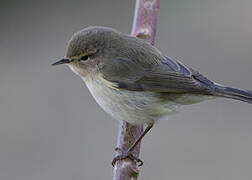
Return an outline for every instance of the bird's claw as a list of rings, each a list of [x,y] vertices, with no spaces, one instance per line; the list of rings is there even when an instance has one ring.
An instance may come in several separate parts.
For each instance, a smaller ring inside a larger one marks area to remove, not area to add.
[[[112,166],[114,167],[117,161],[127,159],[127,158],[133,161],[136,161],[138,164],[138,166],[142,166],[143,165],[143,161],[142,160],[138,158],[133,155],[132,154],[132,153],[128,151],[124,152],[119,148],[117,148],[119,147],[115,148],[115,151],[119,152],[121,154],[119,155],[114,158],[112,162]]]

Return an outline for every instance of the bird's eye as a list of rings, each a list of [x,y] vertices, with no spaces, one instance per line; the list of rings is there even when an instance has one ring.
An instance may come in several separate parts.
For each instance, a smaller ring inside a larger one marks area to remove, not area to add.
[[[87,56],[82,56],[80,59],[80,61],[85,61],[89,59],[89,56],[85,55]]]

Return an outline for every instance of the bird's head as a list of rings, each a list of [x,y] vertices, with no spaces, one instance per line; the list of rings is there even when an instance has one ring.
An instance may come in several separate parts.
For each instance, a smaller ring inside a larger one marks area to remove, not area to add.
[[[108,59],[113,59],[112,55],[113,56],[120,56],[120,50],[118,49],[123,49],[122,41],[121,41],[123,34],[114,29],[105,27],[95,26],[96,27],[91,26],[80,31],[74,34],[68,43],[66,52],[66,56],[62,59],[52,64],[54,66],[62,64],[66,64],[77,74],[82,77],[86,77],[90,74],[95,73],[98,69],[100,65],[100,68],[104,62]]]

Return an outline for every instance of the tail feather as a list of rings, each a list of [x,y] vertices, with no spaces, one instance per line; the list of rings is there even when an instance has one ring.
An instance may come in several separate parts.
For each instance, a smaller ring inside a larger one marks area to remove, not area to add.
[[[252,91],[248,90],[243,90],[230,87],[226,87],[218,84],[215,84],[215,95],[221,97],[229,98],[238,100],[246,102],[252,104]]]

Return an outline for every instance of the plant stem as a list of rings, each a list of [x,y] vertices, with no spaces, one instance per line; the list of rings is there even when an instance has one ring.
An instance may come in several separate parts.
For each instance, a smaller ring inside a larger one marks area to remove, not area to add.
[[[136,0],[136,3],[134,19],[131,35],[144,39],[153,45],[154,45],[156,31],[157,19],[157,15],[160,3],[160,0]],[[126,151],[136,140],[140,136],[143,131],[143,126],[133,126],[126,122],[120,122],[119,126],[119,130],[117,142],[117,147],[119,147],[122,151]],[[139,168],[135,162],[129,159],[125,159],[117,162],[114,169],[114,175],[113,180],[137,180],[139,173]],[[140,142],[131,153],[138,158],[140,151]]]

